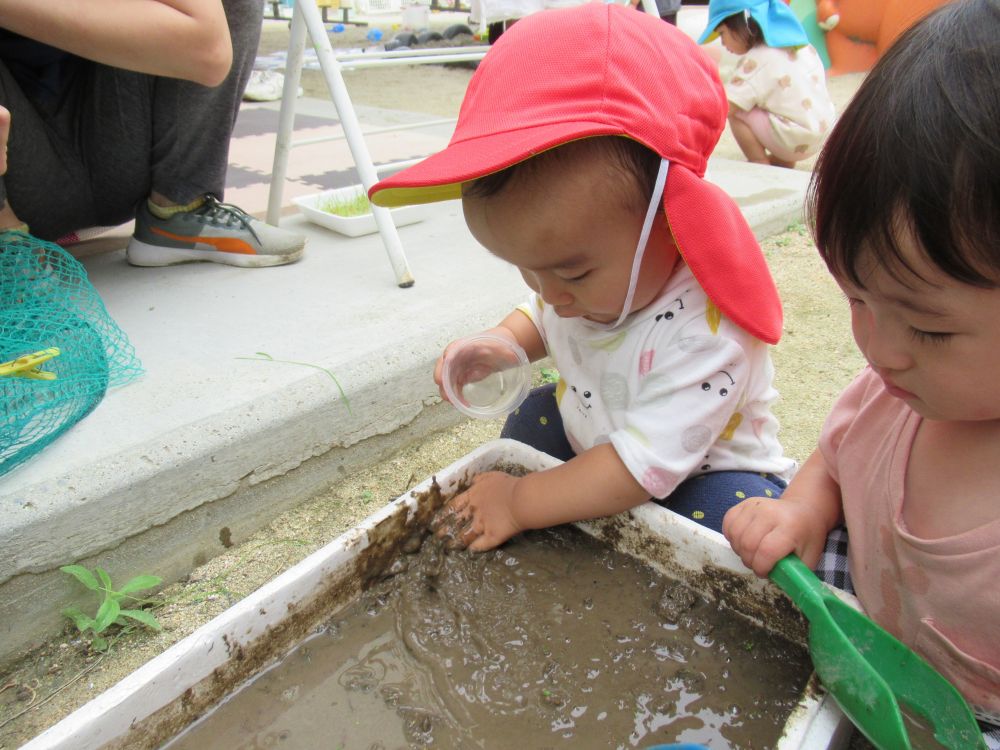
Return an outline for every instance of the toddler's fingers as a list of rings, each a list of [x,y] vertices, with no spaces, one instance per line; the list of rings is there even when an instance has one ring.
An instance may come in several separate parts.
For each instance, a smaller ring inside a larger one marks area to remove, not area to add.
[[[773,529],[761,539],[748,566],[760,577],[767,577],[777,562],[795,550],[795,543],[788,535],[780,531]]]
[[[461,537],[464,546],[469,549],[473,549],[474,544],[483,538],[485,530],[482,521],[473,517],[469,519],[463,530]]]
[[[751,498],[740,503],[728,510],[723,519],[722,532],[737,553],[746,545],[745,539],[746,531],[755,518],[755,514],[758,508],[759,499]]]
[[[743,502],[730,508],[724,515],[721,529],[723,534],[732,545],[735,537],[737,537],[742,526],[741,521],[742,513],[741,508]]]
[[[470,541],[474,540],[477,535],[472,530],[472,518],[453,515],[451,523],[443,524],[436,533],[436,536],[444,541],[446,548],[452,550],[466,548]]]
[[[481,534],[472,542],[467,547],[470,551],[477,552],[485,552],[496,548],[499,544],[492,538],[485,534]]]
[[[429,528],[440,537],[448,533],[450,529],[462,524],[467,515],[466,510],[468,501],[463,494],[454,498],[436,511],[429,522]]]
[[[473,479],[471,485],[470,490],[480,483],[492,481],[496,478],[505,476],[503,472],[497,471],[487,471],[476,475]]]
[[[763,564],[758,558],[761,547],[775,530],[775,524],[772,518],[766,513],[760,512],[759,504],[770,501],[754,499],[746,501],[746,508],[737,518],[733,535],[730,541],[732,547],[747,567],[753,569],[757,575],[766,575],[766,571],[762,574],[759,567]]]
[[[443,401],[450,402],[445,391],[443,383],[443,363],[444,359],[443,357],[439,357],[435,365],[434,374],[434,381],[439,390],[439,395]]]
[[[808,540],[797,553],[800,558],[807,567],[814,569],[818,563],[826,545],[826,536],[822,535],[817,538]]]

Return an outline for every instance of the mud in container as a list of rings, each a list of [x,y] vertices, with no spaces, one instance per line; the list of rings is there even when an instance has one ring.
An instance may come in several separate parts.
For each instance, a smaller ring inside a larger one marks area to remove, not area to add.
[[[852,728],[812,674],[805,645],[806,623],[778,588],[749,574],[721,536],[651,503],[607,519],[521,535],[498,550],[482,554],[448,551],[426,530],[434,512],[482,471],[531,472],[559,462],[514,441],[491,442],[431,477],[196,631],[30,742],[25,748],[302,748],[549,748],[641,748],[664,742],[700,742],[714,748],[830,749],[846,747]]]

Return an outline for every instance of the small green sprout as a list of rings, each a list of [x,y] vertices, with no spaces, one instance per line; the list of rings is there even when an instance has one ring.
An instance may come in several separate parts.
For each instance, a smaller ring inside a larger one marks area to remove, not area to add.
[[[332,380],[339,391],[341,399],[345,405],[349,413],[352,413],[349,400],[344,390],[336,376],[328,369],[314,363],[280,359],[276,359],[266,352],[256,352],[257,357],[236,357],[236,359],[254,361],[263,361],[301,366],[313,368],[321,371],[327,374]]]
[[[103,598],[93,618],[74,607],[65,608],[62,613],[71,620],[82,636],[90,633],[91,647],[97,651],[106,651],[110,644],[105,635],[112,624],[120,626],[127,632],[135,622],[158,632],[163,627],[149,611],[139,608],[123,608],[122,604],[127,599],[142,605],[149,601],[131,594],[160,585],[162,579],[152,575],[139,575],[129,580],[118,590],[114,590],[109,574],[103,569],[97,566],[93,572],[80,565],[66,565],[59,569],[73,577],[88,589],[97,592]]]

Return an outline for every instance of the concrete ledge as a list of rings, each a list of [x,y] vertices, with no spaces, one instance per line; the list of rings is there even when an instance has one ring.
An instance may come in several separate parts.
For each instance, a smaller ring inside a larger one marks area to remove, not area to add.
[[[709,163],[705,178],[723,188],[738,204],[756,236],[760,239],[782,232],[790,224],[803,220],[803,203],[812,173],[796,169],[788,169],[728,160],[714,160]]]
[[[95,411],[30,462],[0,479],[0,663],[55,633],[63,623],[58,611],[73,602],[74,589],[57,567],[74,562],[107,568],[115,580],[146,572],[174,581],[224,548],[219,533],[226,526],[230,542],[238,541],[344,474],[363,469],[411,442],[458,422],[457,413],[439,402],[431,375],[434,362],[448,340],[494,324],[526,295],[519,273],[482,250],[467,232],[457,201],[434,206],[430,220],[399,230],[417,284],[412,289],[397,289],[379,235],[346,239],[292,216],[282,224],[310,236],[305,260],[292,266],[254,271],[201,264],[146,270],[127,266],[122,249],[85,257],[84,264],[113,317],[128,334],[148,372],[139,381],[109,394]],[[809,173],[723,161],[711,164],[709,177],[737,199],[758,236],[770,235],[798,219]],[[331,373],[344,388],[351,408],[344,403]]]
[[[0,589],[1,664],[37,646],[61,630],[67,621],[60,613],[62,607],[74,605],[86,609],[93,607],[93,598],[57,568],[72,561],[90,568],[99,565],[108,571],[113,581],[123,581],[139,572],[154,571],[166,581],[177,581],[228,547],[241,542],[282,513],[326,488],[331,482],[371,466],[426,435],[456,425],[462,416],[444,403],[422,409],[413,420],[348,448],[338,447],[304,461],[288,472],[257,483],[239,483],[230,494],[209,500],[180,511],[161,524],[150,524],[145,514],[136,511],[137,525],[145,526],[132,535],[108,534],[108,546],[80,558],[54,559],[50,567],[39,566],[38,572],[24,572],[6,580]],[[135,488],[137,498],[157,494],[156,486]],[[68,525],[73,514],[65,514],[59,524]],[[27,538],[38,538],[39,528],[28,531]]]

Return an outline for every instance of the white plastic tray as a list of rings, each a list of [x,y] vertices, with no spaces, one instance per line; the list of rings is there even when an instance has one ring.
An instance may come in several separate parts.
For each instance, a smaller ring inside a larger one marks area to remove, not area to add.
[[[21,750],[95,750],[102,747],[133,748],[156,747],[163,742],[162,726],[181,728],[207,707],[198,703],[207,686],[231,671],[239,676],[239,667],[262,669],[284,654],[262,663],[254,654],[264,644],[280,642],[287,653],[302,637],[287,632],[287,621],[320,606],[327,619],[337,605],[330,601],[331,584],[360,577],[357,571],[368,571],[362,562],[387,550],[386,540],[418,527],[429,517],[433,476],[387,505],[158,656],[24,746]],[[689,571],[698,576],[728,580],[725,591],[732,591],[734,581],[760,603],[760,612],[772,612],[780,592],[748,572],[721,536],[650,502],[618,517],[579,525],[583,530],[603,538],[620,550],[639,556],[665,573]],[[838,750],[846,746],[852,729],[830,696],[808,688],[774,750]],[[498,467],[521,466],[533,472],[560,462],[513,440],[497,440],[482,446],[435,475],[442,496],[449,497],[477,473]]]
[[[337,215],[321,210],[318,206],[324,202],[332,199],[349,200],[363,193],[364,189],[360,184],[329,190],[319,193],[297,197],[292,199],[306,218],[312,222],[351,237],[356,237],[374,233],[378,231],[374,215],[370,212],[364,215],[348,217]],[[389,209],[396,227],[412,224],[427,218],[429,207],[424,204]]]

